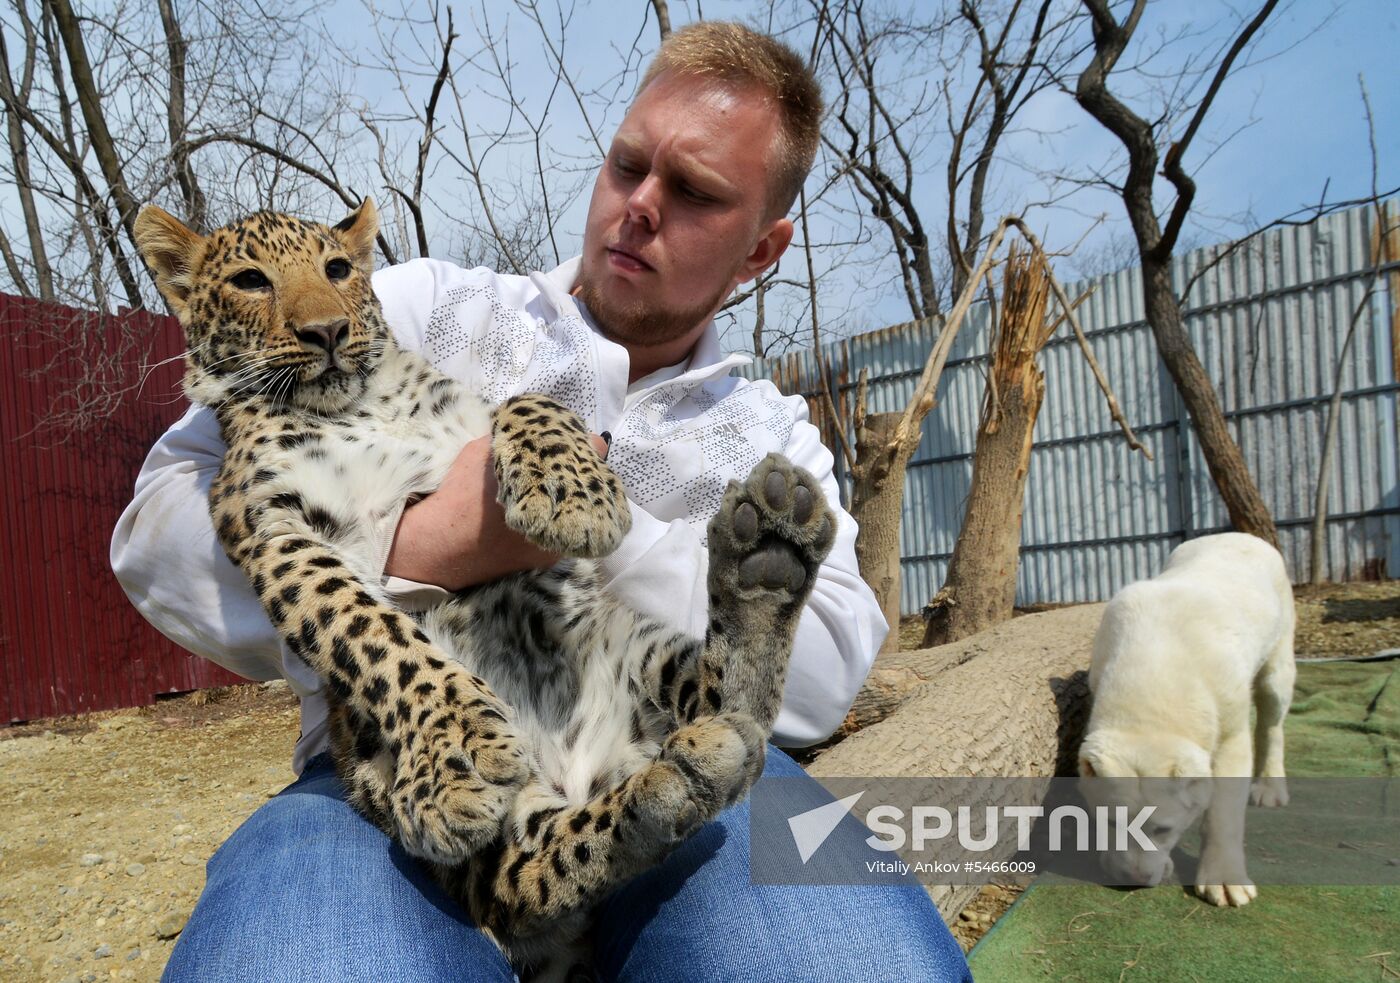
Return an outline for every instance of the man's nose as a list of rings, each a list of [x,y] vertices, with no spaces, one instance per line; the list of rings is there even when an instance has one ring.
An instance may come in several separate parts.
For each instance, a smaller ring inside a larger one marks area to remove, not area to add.
[[[295,334],[302,347],[308,350],[321,350],[328,354],[334,353],[337,348],[345,342],[348,336],[349,320],[343,317],[337,319],[298,326],[295,330]]]
[[[654,175],[648,175],[634,190],[627,200],[627,216],[629,220],[643,225],[648,232],[655,232],[659,226],[661,189],[659,179]]]

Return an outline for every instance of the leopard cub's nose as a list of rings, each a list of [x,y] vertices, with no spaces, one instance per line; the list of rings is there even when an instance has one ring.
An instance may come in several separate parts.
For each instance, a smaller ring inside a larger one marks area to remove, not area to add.
[[[328,354],[332,353],[348,339],[349,318],[341,318],[330,322],[302,325],[295,329],[295,335],[304,348],[321,350]]]

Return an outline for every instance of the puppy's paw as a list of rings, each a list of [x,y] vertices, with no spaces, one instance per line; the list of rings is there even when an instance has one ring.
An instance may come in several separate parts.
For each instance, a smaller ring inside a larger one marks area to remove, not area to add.
[[[1285,777],[1262,777],[1255,780],[1251,786],[1250,800],[1253,805],[1266,808],[1284,807],[1289,803],[1289,795]]]
[[[1217,907],[1242,907],[1258,896],[1258,890],[1252,883],[1243,884],[1198,884],[1194,886],[1195,893],[1205,901]]]

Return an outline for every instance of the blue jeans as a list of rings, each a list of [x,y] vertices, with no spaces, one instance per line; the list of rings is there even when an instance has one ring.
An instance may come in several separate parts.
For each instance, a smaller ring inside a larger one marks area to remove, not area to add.
[[[208,863],[206,887],[173,952],[162,979],[206,983],[273,983],[277,981],[510,983],[515,977],[499,951],[401,849],[349,807],[327,755],[311,761],[300,779],[253,813]],[[746,800],[704,826],[660,865],[610,896],[598,909],[593,936],[601,979],[646,983],[669,981],[848,983],[859,981],[972,981],[964,958],[926,894],[918,887],[754,886],[749,875],[749,812]],[[803,776],[790,757],[770,746],[764,776]],[[859,838],[849,837],[844,849],[865,850]],[[822,849],[837,847],[835,836]]]

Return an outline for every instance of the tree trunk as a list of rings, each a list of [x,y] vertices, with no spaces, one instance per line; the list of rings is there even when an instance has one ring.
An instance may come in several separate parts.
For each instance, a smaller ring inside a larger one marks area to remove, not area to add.
[[[1229,430],[1212,382],[1195,354],[1182,324],[1180,309],[1171,285],[1169,267],[1144,255],[1142,271],[1147,317],[1160,354],[1186,405],[1209,472],[1236,530],[1255,535],[1278,549],[1279,543],[1273,519],[1249,472],[1239,448]]]
[[[70,168],[89,198],[88,207],[99,225],[131,307],[138,310],[144,306],[138,282],[120,242],[120,230],[125,230],[130,241],[134,242],[134,219],[139,206],[126,186],[115,145],[101,111],[100,99],[77,19],[68,0],[52,0],[43,8],[52,14],[52,22],[67,53],[70,73],[87,129],[86,135],[108,185],[108,193],[117,206],[118,215],[115,226],[111,223],[104,202],[82,170],[81,155],[69,148],[72,161]],[[65,118],[65,130],[69,129],[68,108],[60,80],[56,79],[60,105]],[[57,51],[50,51],[57,76]],[[67,134],[71,143],[75,137],[71,132]]]
[[[188,45],[184,38],[171,0],[158,0],[158,7],[166,39],[169,64],[169,77],[167,107],[167,122],[171,147],[171,160],[185,205],[187,222],[197,231],[207,231],[206,200],[193,169],[187,137],[186,97],[186,60]]]
[[[39,298],[46,301],[55,301],[53,277],[44,240],[44,230],[40,220],[33,192],[25,134],[18,112],[7,108],[8,135],[17,195],[20,200],[34,272],[35,287]],[[4,39],[0,36],[0,97],[8,106],[15,101],[28,102],[37,42],[29,19],[24,16],[25,40],[25,65],[21,92],[16,92],[11,79],[11,68]],[[10,273],[23,293],[26,282],[17,266]]]
[[[894,434],[902,413],[879,413],[867,415],[857,435],[857,462],[851,494],[851,513],[859,528],[856,551],[860,574],[874,592],[890,629],[880,652],[897,651],[901,602],[900,530],[905,472],[911,452],[896,445]]]
[[[1007,260],[1003,294],[974,456],[973,474],[964,517],[943,587],[925,610],[929,617],[922,644],[926,647],[951,643],[1013,616],[1025,485],[1029,468],[1034,428],[1045,393],[1044,375],[1035,360],[1051,334],[1045,320],[1049,286],[1044,256],[1036,251],[1027,256],[1013,248]]]
[[[1152,194],[1158,170],[1157,132],[1107,89],[1107,79],[1139,24],[1146,0],[1136,0],[1123,23],[1117,22],[1106,0],[1082,0],[1094,20],[1094,57],[1078,79],[1076,98],[1081,106],[1124,144],[1130,164],[1120,192],[1140,251],[1147,318],[1160,354],[1186,404],[1208,468],[1235,529],[1253,534],[1278,548],[1275,524],[1229,431],[1212,383],[1190,345],[1170,278],[1171,255],[1195,194],[1195,183],[1182,169],[1182,157],[1235,59],[1278,2],[1268,0],[1227,52],[1185,131],[1167,151],[1161,170],[1178,192],[1164,231],[1158,220]]]
[[[924,648],[951,643],[1011,617],[1014,608],[1024,494],[1032,446],[1032,434],[1045,391],[1043,373],[1032,363],[1023,376],[1023,384],[1002,393],[1001,415],[995,430],[979,429],[972,479],[963,526],[957,542],[944,585],[930,605],[932,609],[923,639]]]

